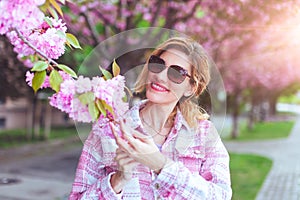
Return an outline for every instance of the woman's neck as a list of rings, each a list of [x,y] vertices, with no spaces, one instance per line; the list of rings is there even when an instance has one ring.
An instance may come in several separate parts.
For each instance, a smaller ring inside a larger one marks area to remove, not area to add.
[[[150,125],[156,130],[159,131],[163,129],[165,127],[169,127],[170,125],[168,122],[169,117],[175,106],[168,105],[156,104],[151,102],[147,102],[146,106],[143,108],[140,114],[143,120]]]

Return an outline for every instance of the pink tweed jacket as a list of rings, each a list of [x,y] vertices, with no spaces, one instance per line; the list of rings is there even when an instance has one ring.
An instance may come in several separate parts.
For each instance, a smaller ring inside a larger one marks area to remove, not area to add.
[[[131,181],[124,187],[121,194],[116,194],[110,184],[110,176],[117,171],[117,166],[114,159],[117,146],[110,128],[107,123],[98,123],[94,125],[92,130],[84,145],[77,169],[75,178],[69,200],[82,199],[90,199],[115,200],[119,199],[140,200],[166,199],[167,200],[181,200],[185,199],[194,200],[219,200],[231,199],[232,192],[230,180],[229,161],[229,156],[216,130],[211,122],[207,120],[200,121],[196,129],[190,129],[179,110],[175,118],[175,122],[167,139],[163,145],[161,152],[176,162],[169,166],[165,166],[158,175],[154,173],[148,168],[142,165],[138,166]],[[139,115],[139,111],[145,103],[144,101],[130,109],[125,119],[130,120],[130,125],[134,128],[143,130],[142,124]]]

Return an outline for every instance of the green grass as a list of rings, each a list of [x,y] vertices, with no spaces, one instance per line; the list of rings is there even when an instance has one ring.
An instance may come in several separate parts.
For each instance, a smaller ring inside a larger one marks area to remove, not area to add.
[[[43,140],[42,138],[37,138],[30,140],[27,139],[26,134],[27,129],[16,129],[12,130],[4,130],[0,131],[0,148],[7,148],[19,146],[30,143],[35,143],[39,142]],[[77,131],[75,127],[64,127],[62,128],[52,128],[51,131],[49,138],[50,140],[55,139],[61,138],[65,138],[77,135]]]
[[[254,140],[252,139],[259,140],[270,139],[283,138],[288,137],[293,127],[294,123],[294,121],[278,121],[276,122],[266,122],[256,123],[254,126],[253,130],[248,130],[246,124],[241,124],[240,133],[239,138],[238,136],[237,140]]]
[[[291,95],[289,96],[283,96],[279,98],[278,102],[283,103],[298,104],[300,104],[300,98],[295,95]]]
[[[266,158],[260,156],[244,154],[230,154],[230,163],[231,177],[233,193],[233,197],[232,200],[253,200],[256,196],[264,181],[272,165],[272,161]]]

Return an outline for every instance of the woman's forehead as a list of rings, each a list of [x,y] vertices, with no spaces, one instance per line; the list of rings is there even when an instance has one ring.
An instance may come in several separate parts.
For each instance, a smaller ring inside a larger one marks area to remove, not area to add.
[[[189,69],[189,66],[191,66],[191,62],[189,60],[188,56],[183,52],[179,50],[175,49],[168,49],[168,50],[163,52],[160,57],[164,59],[167,65],[171,65],[174,64],[179,65],[187,69]]]

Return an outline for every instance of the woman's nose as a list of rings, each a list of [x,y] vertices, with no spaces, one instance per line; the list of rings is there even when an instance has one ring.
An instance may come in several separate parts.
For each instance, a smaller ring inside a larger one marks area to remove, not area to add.
[[[157,78],[161,80],[166,82],[168,80],[167,73],[168,68],[166,67],[164,70],[159,73],[156,74]]]

